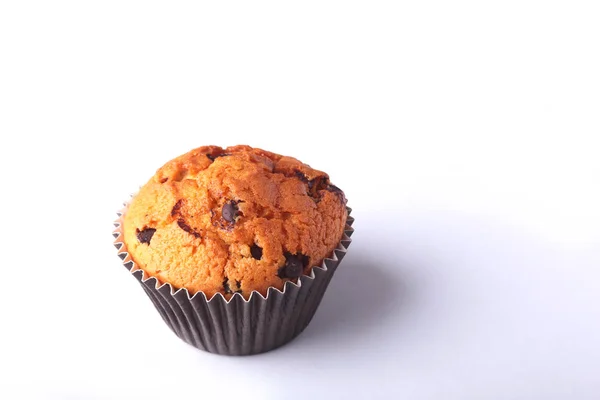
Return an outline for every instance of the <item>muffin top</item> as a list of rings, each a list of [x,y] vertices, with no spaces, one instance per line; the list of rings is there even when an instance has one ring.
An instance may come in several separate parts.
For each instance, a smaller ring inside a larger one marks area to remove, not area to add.
[[[330,183],[328,175],[294,159],[247,146],[235,146],[224,149],[214,146],[204,146],[191,151],[166,163],[140,190],[132,200],[123,218],[124,243],[134,262],[149,275],[155,277],[162,283],[169,283],[176,288],[187,288],[191,294],[201,291],[209,298],[219,292],[228,298],[237,292],[248,298],[254,289],[265,296],[269,287],[282,289],[286,281],[295,280],[303,274],[309,274],[312,266],[320,265],[325,257],[329,257],[342,237],[347,217],[346,200],[342,191]]]

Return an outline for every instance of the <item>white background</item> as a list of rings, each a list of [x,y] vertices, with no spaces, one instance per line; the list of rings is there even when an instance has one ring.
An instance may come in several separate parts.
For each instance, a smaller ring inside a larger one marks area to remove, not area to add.
[[[384,397],[410,399],[600,399],[600,117],[600,12],[596,1],[319,2],[246,2],[10,1],[0,2],[0,160],[1,182],[0,397],[14,399],[213,398],[264,399],[363,399]],[[356,219],[354,241],[310,327],[290,345],[265,355],[241,358],[222,357],[200,352],[180,342],[168,329],[134,279],[121,266],[111,242],[112,221],[122,201],[169,159],[203,144],[230,145],[244,143],[293,156],[329,173],[334,183],[345,190]]]

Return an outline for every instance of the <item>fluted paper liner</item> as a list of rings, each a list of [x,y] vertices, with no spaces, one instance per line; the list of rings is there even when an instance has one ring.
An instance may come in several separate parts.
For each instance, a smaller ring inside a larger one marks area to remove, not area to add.
[[[122,211],[116,214],[120,217],[115,222],[114,243],[123,264],[139,282],[166,323],[177,336],[187,343],[199,349],[214,353],[228,355],[246,355],[263,353],[283,345],[292,340],[304,330],[313,317],[332,277],[350,245],[354,219],[350,215],[351,209],[347,206],[348,216],[343,236],[330,258],[326,258],[320,266],[313,266],[310,275],[303,275],[295,282],[287,281],[282,290],[272,287],[268,289],[266,297],[256,291],[252,292],[248,300],[236,292],[228,301],[220,292],[208,299],[204,293],[198,292],[191,296],[186,288],[177,289],[166,283],[162,284],[154,277],[149,276],[137,266],[127,251],[123,238],[122,226],[123,216],[129,204],[125,203]]]

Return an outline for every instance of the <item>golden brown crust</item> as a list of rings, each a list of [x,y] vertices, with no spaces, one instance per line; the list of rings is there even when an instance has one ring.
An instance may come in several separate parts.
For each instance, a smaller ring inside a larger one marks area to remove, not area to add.
[[[328,175],[294,159],[247,146],[235,146],[224,149],[214,146],[204,146],[191,151],[166,163],[140,190],[131,203],[124,217],[124,240],[128,251],[137,265],[162,283],[169,283],[177,288],[186,287],[192,294],[202,290],[208,298],[219,292],[229,297],[236,291],[248,297],[254,289],[264,295],[271,286],[281,289],[287,280],[294,279],[302,273],[309,274],[312,266],[320,265],[323,259],[329,256],[342,237],[347,215],[343,192],[329,183]]]

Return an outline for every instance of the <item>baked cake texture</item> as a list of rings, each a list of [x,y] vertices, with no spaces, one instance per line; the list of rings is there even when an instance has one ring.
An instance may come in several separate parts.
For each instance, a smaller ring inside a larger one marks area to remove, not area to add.
[[[236,291],[247,298],[255,290],[265,296],[269,287],[282,289],[286,281],[295,280],[303,274],[309,274],[312,266],[320,266],[324,258],[329,257],[342,238],[347,216],[346,200],[342,191],[330,183],[328,175],[295,159],[248,146],[232,146],[224,149],[216,146],[205,146],[193,150],[166,163],[135,195],[125,213],[123,221],[124,243],[134,262],[149,275],[176,288],[186,288],[192,294],[202,291],[209,298],[219,292],[229,299]]]

